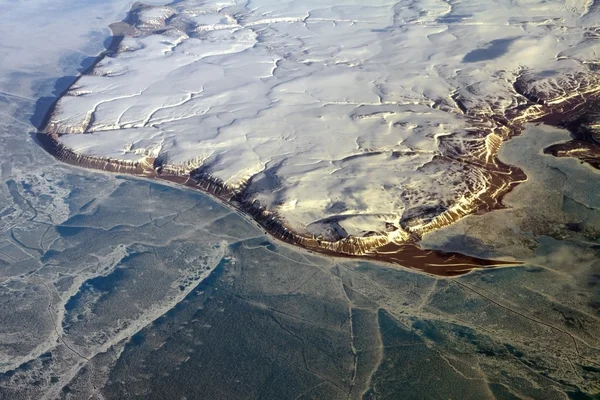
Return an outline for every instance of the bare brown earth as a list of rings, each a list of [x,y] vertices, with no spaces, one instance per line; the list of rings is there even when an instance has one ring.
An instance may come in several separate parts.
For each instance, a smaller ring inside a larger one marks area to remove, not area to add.
[[[56,136],[41,132],[36,135],[38,142],[44,149],[62,162],[76,166],[116,173],[121,173],[171,182],[193,188],[209,194],[252,217],[265,231],[281,241],[331,256],[365,259],[389,263],[441,276],[458,276],[479,268],[519,264],[515,262],[482,259],[458,253],[448,253],[435,250],[427,250],[420,247],[417,240],[401,244],[385,243],[366,253],[355,253],[356,245],[351,238],[347,238],[337,252],[324,247],[322,241],[316,238],[299,235],[288,229],[278,217],[268,212],[258,204],[245,201],[243,195],[228,189],[219,181],[206,174],[199,173],[182,176],[163,171],[152,164],[131,164],[118,161],[89,157],[76,154],[59,143]]]
[[[600,170],[600,145],[579,140],[573,140],[568,142],[554,145],[544,149],[544,153],[559,157],[574,157],[590,165],[594,168]]]
[[[575,105],[570,113],[564,113],[551,118],[542,119],[542,122],[565,128],[571,133],[573,140],[562,143],[555,144],[544,149],[544,153],[559,157],[572,157],[577,159],[590,165],[594,168],[600,170],[600,132],[598,129],[600,121],[600,115],[598,112],[598,99],[594,98],[589,100],[581,105]]]
[[[463,164],[465,169],[474,168],[484,172],[488,182],[486,191],[474,194],[464,202],[448,209],[428,222],[415,227],[405,226],[406,234],[394,239],[390,235],[374,234],[363,237],[346,237],[334,240],[299,234],[286,225],[282,218],[251,199],[244,188],[235,190],[226,186],[223,182],[198,169],[184,175],[152,158],[133,163],[120,160],[93,157],[77,154],[61,144],[58,139],[63,133],[50,129],[47,125],[54,111],[52,106],[45,121],[45,125],[36,136],[40,145],[60,161],[73,165],[117,173],[122,173],[169,181],[206,192],[250,216],[267,232],[279,240],[317,252],[334,256],[353,257],[386,262],[442,276],[454,276],[464,274],[474,269],[495,266],[520,264],[515,262],[481,259],[462,254],[423,249],[418,243],[423,235],[448,225],[468,215],[482,213],[504,208],[501,199],[517,185],[527,179],[525,173],[517,167],[502,163],[496,156],[503,142],[521,133],[526,123],[537,122],[566,128],[575,136],[576,140],[545,149],[548,153],[558,156],[574,156],[598,168],[599,143],[598,136],[593,133],[593,126],[599,94],[594,90],[558,101],[554,99],[547,101],[534,94],[529,93],[527,83],[517,81],[514,85],[515,94],[521,98],[520,105],[502,115],[483,116],[472,113],[461,103],[460,98],[453,98],[458,108],[481,130],[476,136],[482,139],[468,152],[453,149],[452,138],[443,143],[445,154],[436,156]],[[114,36],[109,48],[97,57],[97,61],[117,51],[123,35],[131,34],[132,26],[130,20],[143,5],[135,4],[129,16],[123,22],[111,25]]]
[[[600,96],[597,89],[579,96],[574,96],[554,107],[546,105],[544,100],[529,96],[516,85],[515,90],[526,97],[539,108],[539,115],[530,122],[538,122],[568,130],[571,134],[573,140],[560,143],[547,147],[543,152],[558,157],[573,157],[587,163],[596,169],[600,169],[600,127]]]

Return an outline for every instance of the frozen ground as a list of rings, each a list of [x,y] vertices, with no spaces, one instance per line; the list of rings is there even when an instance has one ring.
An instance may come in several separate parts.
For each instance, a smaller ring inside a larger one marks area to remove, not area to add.
[[[100,49],[106,23],[96,16],[118,21],[130,5],[116,0],[98,9],[94,4],[63,0],[52,2],[54,11],[43,21],[49,29],[70,26],[73,35],[28,36],[29,16],[42,14],[36,6],[16,9],[0,4],[7,23],[0,25],[2,54],[0,96],[0,399],[124,399],[128,398],[299,399],[496,398],[591,399],[600,394],[600,248],[600,198],[597,171],[574,160],[543,155],[542,148],[568,139],[567,132],[542,126],[529,126],[525,134],[506,143],[500,158],[523,169],[530,178],[504,199],[511,208],[469,217],[424,237],[426,246],[484,257],[516,256],[527,262],[525,266],[480,271],[455,279],[442,279],[380,264],[339,261],[273,242],[245,219],[202,194],[152,182],[69,167],[48,156],[31,138],[37,98],[51,95],[57,79],[75,74],[80,62]],[[20,61],[19,54],[45,51],[46,63]]]
[[[201,1],[187,0],[164,6],[134,8],[125,22],[112,27],[116,33],[126,35],[114,53],[102,59],[91,72],[77,81],[59,101],[46,129],[62,144],[81,156],[113,161],[139,165],[151,175],[158,166],[164,173],[208,175],[243,197],[247,203],[256,201],[280,218],[288,228],[304,236],[319,235],[332,242],[346,237],[380,236],[398,242],[421,236],[479,210],[492,208],[511,183],[523,177],[498,163],[496,154],[503,141],[520,132],[523,123],[571,106],[598,89],[596,28],[600,15],[592,1],[452,1],[434,0],[384,1],[337,1],[319,2],[300,0]]]

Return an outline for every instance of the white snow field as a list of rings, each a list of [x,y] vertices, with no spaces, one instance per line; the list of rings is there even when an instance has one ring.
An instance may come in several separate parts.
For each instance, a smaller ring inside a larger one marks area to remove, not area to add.
[[[495,158],[503,141],[520,132],[523,124],[560,109],[598,91],[597,61],[600,7],[591,0],[413,0],[409,1],[363,0],[252,0],[246,1],[184,0],[165,6],[136,6],[118,29],[127,32],[117,51],[103,58],[89,74],[82,76],[58,102],[45,130],[77,155],[143,165],[151,172],[159,164],[164,171],[185,175],[197,169],[265,207],[293,231],[305,236],[320,235],[331,242],[346,237],[375,237],[397,242],[419,236],[480,209],[483,202],[499,198],[518,177]]]

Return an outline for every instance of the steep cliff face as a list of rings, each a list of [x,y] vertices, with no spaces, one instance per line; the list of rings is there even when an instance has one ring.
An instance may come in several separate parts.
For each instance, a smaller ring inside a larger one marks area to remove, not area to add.
[[[153,177],[157,175],[153,167],[153,160],[149,159],[135,162],[115,159],[98,157],[79,154],[70,149],[59,142],[56,135],[48,133],[38,133],[36,136],[38,143],[49,153],[61,161],[71,165],[110,172],[132,174],[132,175]]]
[[[594,113],[600,91],[594,51],[596,12],[586,7],[565,9],[559,2],[540,2],[537,8],[516,1],[508,5],[470,1],[443,7],[435,0],[416,1],[408,8],[391,7],[383,0],[369,6],[340,3],[313,9],[307,3],[289,0],[275,6],[214,3],[188,0],[165,6],[134,5],[126,20],[111,26],[115,35],[112,46],[68,89],[48,115],[46,127],[38,136],[39,143],[57,158],[72,165],[167,180],[198,188],[247,213],[270,233],[284,241],[326,253],[375,258],[443,274],[432,265],[444,265],[448,274],[491,263],[457,255],[450,257],[418,249],[418,241],[426,234],[444,227],[468,215],[501,208],[503,196],[527,178],[519,168],[502,163],[497,157],[503,143],[521,132],[527,122],[541,122],[562,126],[574,133],[576,140],[547,149],[550,154],[575,156],[598,167],[598,146]],[[490,14],[507,25],[489,25]]]

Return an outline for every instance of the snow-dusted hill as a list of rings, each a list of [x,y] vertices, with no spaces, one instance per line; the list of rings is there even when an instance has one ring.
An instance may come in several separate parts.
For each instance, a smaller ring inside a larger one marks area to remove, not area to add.
[[[126,21],[112,27],[114,31],[125,35],[115,52],[103,57],[89,74],[82,76],[57,103],[45,131],[63,146],[56,152],[83,160],[96,160],[96,168],[117,163],[135,172],[171,174],[211,180],[245,203],[258,205],[306,240],[318,235],[320,246],[346,252],[363,252],[391,241],[398,243],[417,237],[476,211],[493,209],[512,185],[526,178],[518,169],[501,164],[495,157],[503,141],[520,132],[523,123],[554,115],[565,116],[598,93],[598,27],[600,12],[592,0],[517,0],[513,1],[463,0],[364,1],[360,0],[292,0],[209,1],[183,0],[168,6],[135,6]],[[363,241],[360,251],[334,244],[350,236],[353,245]]]

